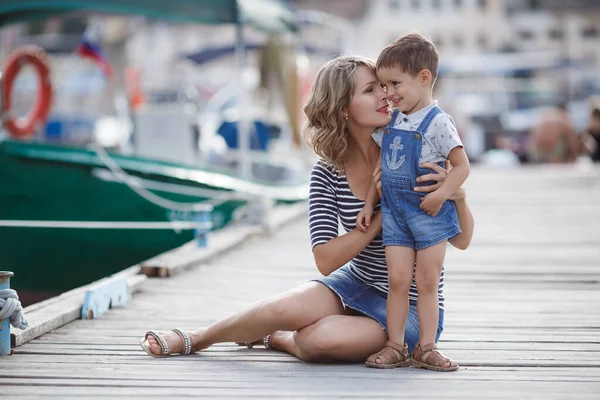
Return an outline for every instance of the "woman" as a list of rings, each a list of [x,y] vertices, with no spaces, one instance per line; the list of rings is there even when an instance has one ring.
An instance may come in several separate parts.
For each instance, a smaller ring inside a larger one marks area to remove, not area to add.
[[[590,155],[593,162],[600,162],[600,97],[595,96],[590,99],[590,119],[582,138],[582,152]]]
[[[163,333],[149,331],[142,340],[142,348],[152,356],[164,356],[176,353],[187,354],[201,350],[220,342],[238,342],[250,346],[262,344],[271,349],[285,351],[305,361],[365,361],[368,356],[382,348],[387,342],[385,312],[387,285],[387,272],[381,238],[381,215],[376,213],[366,233],[355,228],[356,216],[361,209],[379,157],[379,148],[370,135],[376,128],[387,124],[390,120],[386,95],[377,80],[373,61],[359,57],[344,56],[330,61],[319,72],[304,110],[308,118],[307,135],[315,152],[323,158],[312,170],[309,206],[309,222],[314,258],[318,269],[324,277],[304,284],[275,298],[259,302],[207,328],[188,333],[179,330]],[[464,191],[459,190],[455,196],[462,233],[450,242],[463,250],[470,244],[473,228],[473,219],[465,199]],[[418,325],[416,308],[413,304],[407,324],[406,340],[412,347],[418,340]],[[424,192],[435,190],[445,178],[446,171],[434,165],[430,165],[438,173],[422,177],[424,181],[437,181],[434,185],[422,188]],[[347,232],[338,237],[338,215]],[[416,301],[416,288],[412,287],[411,301]],[[442,307],[439,333],[443,323]],[[439,299],[443,303],[443,290]]]

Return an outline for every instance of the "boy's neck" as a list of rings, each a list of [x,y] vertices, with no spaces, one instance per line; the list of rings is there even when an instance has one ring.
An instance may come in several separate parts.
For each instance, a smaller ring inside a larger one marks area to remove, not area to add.
[[[409,110],[405,115],[410,115],[415,113],[431,105],[433,102],[432,94],[430,92],[418,102],[413,109]]]

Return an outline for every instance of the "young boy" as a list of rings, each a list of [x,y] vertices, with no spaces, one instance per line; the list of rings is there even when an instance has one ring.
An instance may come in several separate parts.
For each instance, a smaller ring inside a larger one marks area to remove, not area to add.
[[[389,341],[381,351],[368,358],[367,365],[378,368],[392,368],[412,365],[438,371],[452,371],[458,369],[457,363],[443,356],[436,348],[439,312],[438,289],[447,241],[460,233],[455,205],[449,198],[464,182],[469,174],[469,162],[450,116],[442,111],[432,99],[432,90],[437,77],[439,58],[435,46],[419,34],[408,34],[398,39],[383,50],[376,63],[377,77],[387,90],[389,100],[395,108],[391,122],[386,128],[374,132],[373,137],[381,147],[382,172],[381,177],[382,190],[383,236],[388,268],[389,292],[387,303],[387,322]],[[414,271],[418,294],[417,308],[419,319],[420,338],[410,359],[404,339],[405,328],[409,305],[408,295]],[[444,167],[447,159],[453,167],[440,187],[423,198],[414,188],[430,182],[417,183],[416,178],[432,171],[420,168],[420,163],[434,162]],[[357,217],[357,226],[363,230],[369,224],[377,198],[376,186],[372,185],[364,207]]]

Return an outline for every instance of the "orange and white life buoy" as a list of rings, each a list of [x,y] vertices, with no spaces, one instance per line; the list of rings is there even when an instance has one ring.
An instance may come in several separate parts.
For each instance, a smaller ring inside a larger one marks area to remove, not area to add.
[[[6,128],[10,135],[16,138],[24,138],[31,137],[47,119],[50,109],[52,101],[52,87],[50,79],[50,71],[48,65],[45,60],[46,55],[43,49],[37,46],[26,46],[11,53],[7,58],[3,72],[1,83],[2,108],[1,113],[4,127]],[[17,75],[26,64],[31,65],[35,70],[38,76],[38,92],[33,106],[29,113],[23,118],[17,118],[11,113],[12,97],[11,92]]]

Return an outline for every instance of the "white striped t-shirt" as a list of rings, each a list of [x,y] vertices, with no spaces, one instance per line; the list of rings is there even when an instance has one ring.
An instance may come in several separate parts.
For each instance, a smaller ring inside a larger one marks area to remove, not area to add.
[[[321,160],[314,165],[311,175],[309,199],[309,226],[312,248],[338,236],[339,221],[347,233],[356,228],[356,217],[364,205],[364,201],[355,197],[350,189],[345,174],[341,173],[334,167]],[[388,289],[388,280],[382,236],[380,232],[366,248],[350,261],[349,270],[358,280],[387,295]],[[443,295],[444,275],[444,269],[442,269],[441,280],[438,288],[439,306],[443,308],[444,299]],[[413,274],[413,279],[408,298],[416,302],[418,296]]]

